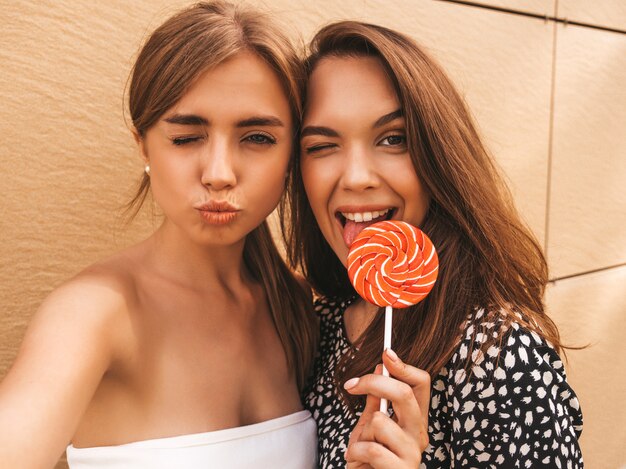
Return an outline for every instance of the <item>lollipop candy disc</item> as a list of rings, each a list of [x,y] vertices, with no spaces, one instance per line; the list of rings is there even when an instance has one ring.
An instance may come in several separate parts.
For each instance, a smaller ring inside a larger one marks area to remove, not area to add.
[[[381,307],[405,308],[419,302],[426,297],[434,285],[438,272],[438,258],[431,240],[419,229],[405,222],[399,221],[383,221],[369,226],[362,230],[351,245],[348,257],[348,275],[358,294],[369,302]]]

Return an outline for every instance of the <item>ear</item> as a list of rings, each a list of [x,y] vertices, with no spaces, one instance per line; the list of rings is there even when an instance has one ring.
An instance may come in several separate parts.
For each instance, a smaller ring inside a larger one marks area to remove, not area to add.
[[[147,154],[144,137],[142,137],[136,129],[132,129],[132,133],[135,141],[139,150],[140,156],[146,165],[147,164],[149,163],[149,159]]]

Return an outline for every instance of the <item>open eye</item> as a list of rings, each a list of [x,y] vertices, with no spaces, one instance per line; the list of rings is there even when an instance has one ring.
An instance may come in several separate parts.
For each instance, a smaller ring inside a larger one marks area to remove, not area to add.
[[[380,145],[387,146],[394,146],[392,147],[402,146],[406,145],[406,138],[404,135],[400,134],[392,134],[382,139],[379,143]]]
[[[270,135],[262,132],[255,132],[245,137],[244,140],[250,142],[254,144],[263,145],[271,145],[276,144],[276,139]]]
[[[172,143],[177,146],[180,146],[195,142],[201,139],[203,137],[193,136],[186,136],[182,137],[175,137],[171,139]]]

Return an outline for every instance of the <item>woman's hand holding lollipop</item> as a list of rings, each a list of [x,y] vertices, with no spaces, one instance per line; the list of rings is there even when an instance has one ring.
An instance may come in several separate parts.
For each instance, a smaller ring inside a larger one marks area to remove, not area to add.
[[[367,301],[386,308],[385,335],[382,367],[378,366],[375,373],[349,380],[343,385],[350,394],[367,394],[366,406],[350,438],[346,458],[349,469],[374,468],[417,468],[421,460],[421,454],[428,446],[428,413],[430,398],[430,376],[424,371],[403,363],[391,349],[391,335],[392,307],[404,308],[417,303],[426,297],[437,279],[438,259],[432,243],[422,231],[406,223],[386,221],[372,225],[361,232],[352,245],[348,258],[348,272],[355,289]],[[394,403],[394,419],[389,418],[387,414],[387,399]]]
[[[367,394],[366,406],[351,435],[346,455],[347,467],[351,469],[378,468],[417,468],[421,461],[421,455],[428,445],[428,413],[430,398],[430,377],[427,372],[403,363],[390,348],[383,353],[383,362],[392,377],[381,376],[382,365],[378,365],[377,372],[346,382],[346,390],[352,394]],[[378,410],[382,397],[393,402],[394,415],[393,419]]]

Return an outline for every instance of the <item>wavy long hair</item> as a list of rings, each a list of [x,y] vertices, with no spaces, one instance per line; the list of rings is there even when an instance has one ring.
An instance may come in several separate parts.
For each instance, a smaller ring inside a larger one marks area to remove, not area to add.
[[[540,246],[515,209],[511,195],[494,161],[483,144],[466,104],[442,69],[426,52],[407,36],[381,26],[351,21],[342,21],[322,28],[313,39],[306,65],[308,76],[324,57],[377,57],[384,67],[399,99],[406,126],[408,150],[417,175],[430,198],[430,206],[421,228],[431,239],[438,250],[440,269],[438,281],[427,298],[416,306],[396,311],[393,328],[393,348],[404,361],[436,375],[448,361],[459,343],[462,327],[477,307],[484,307],[506,324],[515,320],[544,337],[560,352],[562,347],[557,328],[544,311],[543,297],[548,278],[546,261]],[[348,278],[346,270],[323,237],[306,197],[298,159],[288,188],[290,217],[284,217],[282,226],[292,266],[300,268],[318,295],[346,299],[356,294]],[[380,361],[384,324],[383,316],[379,314],[355,342],[358,352],[343,358],[336,370],[338,386],[348,378],[369,373]],[[474,345],[484,352],[496,339],[490,333],[488,341]],[[354,400],[345,393],[345,397],[354,404]]]
[[[140,51],[132,72],[129,90],[129,108],[135,132],[141,137],[162,115],[182,98],[189,88],[202,73],[219,65],[243,51],[252,52],[266,62],[275,72],[289,101],[294,124],[294,156],[297,143],[295,138],[302,112],[303,63],[289,40],[269,18],[258,11],[218,0],[198,3],[174,15],[154,31]],[[247,235],[243,255],[244,261],[252,276],[263,285],[271,313],[290,368],[295,374],[300,389],[310,373],[317,336],[317,330],[309,296],[280,256],[267,223],[263,223]],[[142,206],[150,189],[150,178],[144,173],[136,193],[127,207],[134,217]]]

